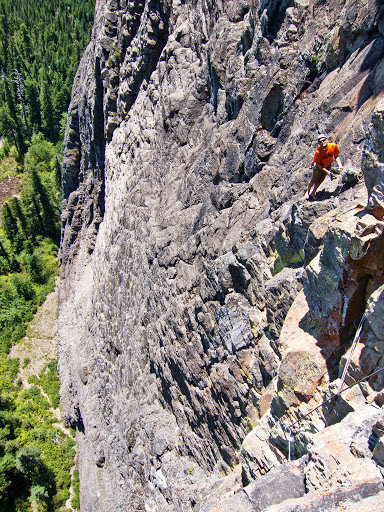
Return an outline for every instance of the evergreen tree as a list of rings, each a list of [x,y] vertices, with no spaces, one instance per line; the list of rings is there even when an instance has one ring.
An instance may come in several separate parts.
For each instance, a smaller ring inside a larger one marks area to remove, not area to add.
[[[28,104],[28,110],[29,124],[31,127],[33,132],[37,133],[41,131],[40,101],[38,91],[38,85],[35,79],[30,79],[25,82],[26,96],[26,100]]]
[[[2,103],[4,104],[0,106],[0,134],[4,137],[6,137],[9,142],[17,147],[18,143],[17,131],[17,127],[6,103]]]
[[[12,247],[17,254],[22,250],[25,237],[23,233],[19,229],[16,217],[13,214],[9,204],[6,203],[3,208],[2,213],[2,223],[4,231],[6,236],[10,242]]]
[[[44,274],[44,265],[41,257],[34,251],[28,258],[28,271],[31,277],[34,282],[43,282]]]
[[[5,76],[2,81],[3,82],[5,99],[8,107],[8,113],[12,120],[14,129],[14,141],[18,151],[21,156],[25,153],[26,149],[22,127],[22,123],[18,114],[16,106],[16,100],[15,96],[14,89],[12,82]]]
[[[22,210],[21,205],[19,200],[15,196],[10,202],[10,207],[13,214],[16,219],[18,219],[21,229],[25,237],[27,236],[28,232],[28,226],[26,218],[24,213]]]
[[[57,217],[51,201],[47,192],[42,183],[38,174],[34,169],[31,173],[32,185],[32,189],[34,198],[38,198],[41,206],[41,217],[44,233],[48,235],[54,236],[58,236]]]
[[[9,256],[6,250],[5,249],[3,244],[1,240],[0,241],[0,256],[7,260],[9,260]]]
[[[54,114],[49,84],[44,80],[41,86],[40,96],[41,112],[41,117],[42,129],[46,136],[50,137],[54,131]]]
[[[16,35],[16,37],[19,42],[20,52],[25,61],[30,62],[33,54],[29,32],[25,24],[26,23],[21,23],[20,27]]]
[[[3,207],[2,214],[2,225],[5,235],[12,244],[13,244],[15,240],[18,233],[18,228],[17,221],[12,212],[7,202]]]

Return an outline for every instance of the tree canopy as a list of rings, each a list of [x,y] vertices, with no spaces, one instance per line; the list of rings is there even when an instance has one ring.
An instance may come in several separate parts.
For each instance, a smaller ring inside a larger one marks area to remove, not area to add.
[[[15,145],[20,155],[24,155],[27,149],[27,142],[34,133],[42,132],[47,139],[56,143],[60,136],[60,122],[68,107],[73,79],[77,68],[80,56],[89,40],[94,12],[94,0],[41,0],[37,3],[26,0],[0,0],[0,137],[5,138]]]

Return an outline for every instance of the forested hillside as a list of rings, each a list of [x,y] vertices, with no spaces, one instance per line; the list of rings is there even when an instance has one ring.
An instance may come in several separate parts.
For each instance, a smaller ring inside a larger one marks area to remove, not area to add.
[[[0,237],[0,512],[78,510],[74,442],[71,433],[58,424],[59,383],[55,359],[43,362],[39,372],[33,370],[33,361],[20,349],[16,360],[10,351],[27,332],[29,323],[49,292],[53,290],[58,269],[57,252],[60,239],[61,188],[60,171],[63,134],[73,78],[81,55],[90,37],[94,8],[94,0],[44,0],[37,2],[22,0],[0,0],[0,204],[1,214]],[[20,370],[25,374],[22,380]]]
[[[42,0],[38,2],[32,2],[25,0],[0,0],[0,61],[1,83],[0,106],[0,134],[16,146],[19,152],[24,153],[27,148],[27,141],[33,133],[42,132],[49,140],[56,141],[60,138],[60,123],[69,103],[72,82],[80,56],[90,36],[91,24],[93,20],[94,0],[77,1],[73,0]]]

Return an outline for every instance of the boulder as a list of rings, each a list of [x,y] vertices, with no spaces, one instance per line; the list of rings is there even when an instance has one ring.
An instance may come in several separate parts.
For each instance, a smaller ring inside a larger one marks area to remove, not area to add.
[[[249,484],[255,479],[267,473],[273,467],[278,465],[284,461],[284,457],[269,444],[269,435],[271,426],[273,426],[275,422],[271,415],[267,413],[260,421],[258,425],[246,436],[242,444],[240,452],[240,456],[242,464],[243,476],[242,476],[244,484]]]
[[[303,286],[312,316],[329,336],[329,355],[336,353],[342,344],[349,340],[356,330],[364,311],[366,289],[372,274],[380,275],[383,271],[382,246],[384,242],[383,229],[383,223],[377,220],[374,216],[366,214],[357,205],[356,207],[336,217],[324,235],[324,244],[322,250],[310,263],[306,268],[303,278]]]
[[[367,320],[375,334],[380,341],[384,341],[384,285],[376,290],[369,298],[367,304],[366,312],[365,312]]]
[[[278,338],[287,313],[297,294],[302,289],[301,278],[303,272],[302,268],[295,269],[291,268],[285,268],[271,279],[267,281],[265,285],[266,301],[266,313],[270,338],[271,337],[276,340]]]
[[[304,496],[306,491],[303,472],[299,465],[285,464],[273,469],[267,474],[245,487],[243,492],[247,495],[253,507],[253,512],[261,512],[271,505],[279,503],[287,499],[292,499]]]
[[[287,500],[286,502],[266,508],[263,512],[317,512],[321,511],[332,512],[371,512],[375,510],[379,511],[382,505],[384,496],[383,486],[381,482],[375,482],[373,483],[360,484],[351,488],[334,490],[334,492],[321,494],[309,494],[304,497],[297,500]]]
[[[372,213],[380,219],[383,219],[384,207],[384,100],[382,99],[377,105],[370,124],[368,136],[365,144],[362,165],[362,169],[369,196],[368,199],[368,207]]]
[[[282,358],[278,372],[277,391],[276,398],[272,406],[276,414],[280,416],[290,407],[297,406],[303,401],[309,401],[327,371],[326,361],[322,355],[320,347],[324,335],[311,320],[309,308],[303,290],[297,296],[286,317],[278,343]]]
[[[340,422],[327,428],[323,431],[313,436],[311,445],[308,450],[309,460],[305,470],[307,488],[309,492],[335,490],[341,487],[349,487],[368,482],[381,482],[382,478],[380,470],[367,453],[366,449],[374,426],[378,419],[382,416],[382,412],[373,406],[365,406],[349,414]]]

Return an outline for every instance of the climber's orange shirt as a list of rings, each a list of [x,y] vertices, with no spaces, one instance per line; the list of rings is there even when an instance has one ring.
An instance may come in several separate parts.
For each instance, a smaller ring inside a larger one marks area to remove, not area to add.
[[[328,143],[326,149],[322,149],[320,146],[314,153],[313,162],[318,164],[324,167],[330,166],[335,158],[339,155],[340,151],[337,145],[333,143]]]

